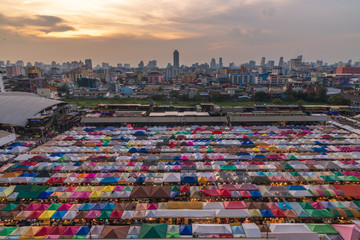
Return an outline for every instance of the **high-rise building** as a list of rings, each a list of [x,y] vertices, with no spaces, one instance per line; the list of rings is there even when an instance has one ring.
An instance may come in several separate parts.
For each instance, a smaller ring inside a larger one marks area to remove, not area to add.
[[[144,68],[144,62],[142,61],[140,61],[139,65],[138,63],[138,68]]]
[[[221,56],[219,59],[219,68],[223,68],[223,61]]]
[[[92,60],[90,59],[85,59],[85,66],[89,68],[92,68]]]
[[[273,60],[269,60],[268,63],[268,67],[270,68],[274,67],[275,63],[275,61]]]
[[[129,63],[125,63],[124,66],[124,68],[130,69],[131,67]]]
[[[105,69],[109,69],[109,63],[103,62],[102,64],[102,68]]]
[[[265,65],[265,57],[262,57],[261,61],[260,66],[264,67]]]
[[[15,65],[20,67],[24,67],[24,62],[22,60],[18,60],[15,64]]]
[[[148,68],[156,68],[157,66],[157,61],[156,60],[152,60],[148,62],[147,67]]]
[[[283,62],[284,64],[283,60],[283,57],[280,57],[279,62],[279,67],[283,67]]]
[[[216,69],[216,67],[217,67],[215,58],[212,58],[211,62],[210,63],[210,68],[212,69]]]
[[[175,50],[173,53],[173,64],[175,68],[179,68],[180,64],[179,66],[179,54],[178,50]]]

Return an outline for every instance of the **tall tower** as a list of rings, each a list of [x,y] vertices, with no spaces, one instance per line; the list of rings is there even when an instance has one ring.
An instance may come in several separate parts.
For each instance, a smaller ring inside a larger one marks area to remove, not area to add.
[[[223,64],[222,57],[220,57],[219,60],[219,67],[220,69],[223,68]]]
[[[265,57],[262,57],[260,66],[264,67],[265,65]]]
[[[283,57],[280,57],[279,62],[279,67],[282,67],[283,65]]]
[[[179,63],[179,54],[178,50],[175,50],[173,53],[173,64],[175,68],[179,68],[180,64]]]
[[[85,59],[85,64],[88,68],[92,69],[92,60],[90,59]]]

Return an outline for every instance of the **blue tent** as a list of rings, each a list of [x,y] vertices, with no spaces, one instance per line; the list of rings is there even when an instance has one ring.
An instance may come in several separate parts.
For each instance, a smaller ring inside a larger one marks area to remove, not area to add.
[[[179,231],[180,235],[192,235],[192,225],[180,225],[179,227]]]
[[[137,152],[142,153],[148,153],[148,149],[144,148],[142,148]]]
[[[117,182],[119,178],[120,177],[105,177],[99,182],[102,183],[117,183]]]
[[[81,226],[78,230],[75,235],[86,235],[88,234],[90,230],[88,226]]]
[[[259,209],[260,212],[264,218],[273,218],[274,216],[271,210],[269,209]]]
[[[49,197],[53,192],[43,192],[37,197],[40,199],[48,199]]]
[[[286,209],[292,209],[292,207],[286,202],[278,202],[277,205],[282,209],[288,210]],[[285,205],[285,208],[284,207]]]
[[[131,153],[135,153],[139,151],[135,148],[133,147],[131,148],[130,148],[128,152]]]
[[[127,235],[126,238],[129,239],[138,239],[139,237],[139,235]]]
[[[102,210],[105,211],[109,211],[113,210],[114,206],[115,208],[115,203],[111,202],[107,202],[109,203],[106,203]]]
[[[103,206],[104,207],[106,203],[98,203],[94,204],[94,206],[90,209],[93,210],[101,210],[99,211],[103,210]]]
[[[27,173],[25,172],[21,174],[17,177],[35,177],[39,174],[37,173]]]
[[[289,186],[285,186],[285,189],[286,187],[289,191],[293,191],[304,190],[306,191],[307,190],[304,186],[298,185],[291,185]]]
[[[94,203],[85,203],[81,205],[79,209],[79,211],[90,211],[94,205]]]
[[[185,177],[181,177],[181,182],[184,183],[196,183],[198,182],[198,178],[194,176],[183,176]]]
[[[51,219],[62,219],[67,212],[68,211],[56,211],[51,217]]]
[[[141,183],[145,182],[146,177],[138,177],[136,180],[137,183]]]
[[[249,192],[253,198],[261,198],[262,197],[261,193],[257,190],[250,190]]]
[[[145,135],[147,134],[143,131],[137,131],[133,134],[136,135]]]

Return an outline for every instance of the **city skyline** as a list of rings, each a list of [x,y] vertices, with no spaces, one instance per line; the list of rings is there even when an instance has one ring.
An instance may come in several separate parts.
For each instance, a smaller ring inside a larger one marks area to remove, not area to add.
[[[348,59],[359,60],[360,50],[358,45],[360,34],[357,24],[360,20],[357,10],[360,6],[360,2],[353,0],[346,1],[326,0],[313,1],[279,0],[254,0],[232,1],[210,0],[206,6],[198,1],[184,1],[180,3],[173,1],[145,1],[141,0],[125,1],[78,1],[75,6],[72,1],[16,0],[3,0],[0,4],[0,28],[2,60],[17,60],[50,62],[54,59],[58,62],[91,58],[96,65],[104,61],[114,65],[118,63],[129,63],[135,67],[142,59],[145,63],[156,58],[159,66],[163,67],[172,62],[172,53],[176,48],[181,54],[180,64],[190,65],[195,62],[208,62],[212,59],[222,57],[226,66],[230,61],[238,64],[251,60],[259,62],[262,56],[277,61],[282,56],[286,59],[296,58],[298,54],[306,56],[305,61],[315,61],[319,58],[325,62],[347,61]]]

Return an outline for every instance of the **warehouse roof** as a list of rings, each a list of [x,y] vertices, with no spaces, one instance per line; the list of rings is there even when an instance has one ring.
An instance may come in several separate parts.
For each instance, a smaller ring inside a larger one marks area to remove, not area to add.
[[[42,98],[34,94],[26,93],[22,93],[16,92],[14,93],[10,92],[8,93],[0,93],[0,124],[9,124],[19,126],[24,128],[27,123],[27,118],[31,117],[39,113],[45,109],[62,103],[64,102]]]

